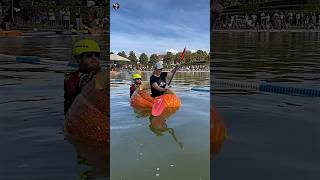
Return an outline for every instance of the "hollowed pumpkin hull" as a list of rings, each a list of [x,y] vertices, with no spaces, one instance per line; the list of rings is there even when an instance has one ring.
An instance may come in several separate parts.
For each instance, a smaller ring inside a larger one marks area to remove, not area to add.
[[[137,90],[132,96],[130,101],[131,105],[131,106],[139,108],[149,108],[151,109],[155,101],[155,98],[152,97],[151,96],[149,91],[147,90]],[[163,98],[165,103],[165,108],[176,108],[180,107],[181,103],[180,98],[175,94],[164,94],[156,98]]]
[[[110,122],[109,107],[109,92],[107,89],[107,82],[108,77],[106,73],[99,73],[82,89],[81,93],[77,96],[69,110],[66,116],[64,127],[66,135],[81,141],[98,142],[103,142],[101,143],[109,142],[109,126]]]

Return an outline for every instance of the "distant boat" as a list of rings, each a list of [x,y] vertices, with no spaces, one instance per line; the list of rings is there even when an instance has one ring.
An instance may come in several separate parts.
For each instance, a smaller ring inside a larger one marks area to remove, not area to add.
[[[19,31],[15,30],[17,31],[0,31],[0,37],[3,36],[22,36],[23,34],[23,32]]]

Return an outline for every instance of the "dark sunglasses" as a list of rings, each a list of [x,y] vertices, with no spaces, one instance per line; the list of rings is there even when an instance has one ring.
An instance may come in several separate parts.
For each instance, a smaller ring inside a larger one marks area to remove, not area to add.
[[[161,71],[163,70],[161,69],[156,69]]]
[[[98,59],[100,57],[100,53],[84,53],[83,56],[89,58],[97,57]]]
[[[141,80],[141,78],[137,78],[134,80]]]

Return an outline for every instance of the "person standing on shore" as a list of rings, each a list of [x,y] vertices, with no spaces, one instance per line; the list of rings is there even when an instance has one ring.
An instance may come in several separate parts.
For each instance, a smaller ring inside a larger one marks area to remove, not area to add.
[[[318,28],[320,28],[320,13],[318,16]]]
[[[291,12],[289,12],[288,16],[289,14],[289,25],[292,26],[293,24],[293,13]]]
[[[253,23],[254,27],[256,27],[257,19],[257,15],[255,14],[252,15]]]
[[[55,15],[52,9],[50,9],[48,13],[49,24],[52,28],[55,24]]]
[[[231,21],[229,26],[232,30],[234,26],[234,18],[235,18],[232,14],[231,19]]]
[[[316,15],[317,14],[313,13],[312,18],[312,28],[315,29],[317,24],[317,19],[316,21],[317,17],[316,19]]]
[[[80,13],[80,9],[79,8],[79,12],[76,13],[76,28],[78,31],[82,29],[81,25],[82,25]]]
[[[270,15],[271,14],[267,13],[266,18],[266,28],[269,29],[270,29]]]
[[[66,9],[66,12],[64,14],[64,19],[63,17],[64,21],[64,28],[69,30],[70,28],[70,13],[69,9]]]
[[[301,25],[300,18],[300,14],[298,12],[296,15],[296,26],[300,26]]]
[[[63,20],[65,12],[65,8],[64,8],[60,10],[59,13],[59,25],[63,25],[64,20],[63,22]]]

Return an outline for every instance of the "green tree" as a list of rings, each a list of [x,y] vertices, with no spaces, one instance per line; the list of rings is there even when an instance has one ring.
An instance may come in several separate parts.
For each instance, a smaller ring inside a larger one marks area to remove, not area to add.
[[[119,52],[118,54],[116,54],[125,58],[127,58],[127,56],[125,52],[123,51]]]
[[[187,50],[189,51],[185,51],[184,61],[183,59],[184,64],[191,65],[193,60],[192,57],[192,55],[191,51]]]
[[[174,61],[174,56],[172,52],[167,52],[167,53],[164,59],[165,59],[165,62],[167,66],[170,66]]]
[[[128,59],[131,61],[131,64],[136,65],[137,63],[137,58],[134,52],[132,51],[130,51]]]
[[[150,59],[149,64],[153,65],[157,62],[159,61],[159,57],[155,54],[152,54],[150,57]]]
[[[193,57],[193,62],[200,62],[198,61],[202,62],[205,61],[205,62],[209,61],[209,57],[207,52],[202,50],[198,50],[194,53],[192,53]]]
[[[148,61],[148,56],[144,53],[142,53],[139,58],[140,64],[145,65],[147,65]]]
[[[203,51],[204,61],[205,59],[206,63],[209,63],[210,62],[210,58],[208,53],[205,51]]]
[[[175,65],[179,60],[180,62],[179,58],[180,59],[181,52],[178,52],[174,57],[174,61]]]

